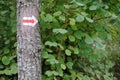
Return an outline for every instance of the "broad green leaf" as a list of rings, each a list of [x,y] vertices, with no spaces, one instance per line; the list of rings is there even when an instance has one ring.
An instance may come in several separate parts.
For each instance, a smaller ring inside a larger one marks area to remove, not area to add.
[[[86,19],[88,22],[93,23],[93,20],[90,18],[86,17]]]
[[[54,34],[55,33],[59,33],[63,34],[67,33],[67,30],[63,29],[53,29]]]
[[[81,13],[85,18],[88,14],[86,12],[81,12]]]
[[[59,16],[63,13],[60,11],[58,11],[54,13],[53,16]]]
[[[9,44],[10,42],[10,40],[6,40],[5,43],[5,44]]]
[[[77,2],[75,3],[79,6],[83,6],[85,5],[79,2]]]
[[[67,62],[66,64],[69,69],[72,69],[73,63],[71,62]]]
[[[59,46],[61,50],[64,50],[64,47],[60,44],[57,45]]]
[[[8,57],[7,56],[3,56],[2,59],[2,63],[5,65],[9,65],[10,63],[10,61]]]
[[[4,14],[8,13],[8,10],[5,10],[0,12],[1,15],[6,15]]]
[[[104,31],[104,29],[102,25],[99,24],[95,26],[95,29],[98,31]]]
[[[97,8],[97,6],[93,5],[89,7],[89,10],[96,10]]]
[[[107,33],[107,38],[108,40],[112,40],[112,35],[108,34]]]
[[[64,5],[65,8],[68,9],[72,6],[70,5]]]
[[[96,49],[105,49],[105,47],[107,46],[103,45],[103,40],[98,37],[96,38],[95,39],[95,43]]]
[[[66,69],[66,65],[65,64],[61,64],[61,67],[64,71]]]
[[[74,54],[79,54],[79,50],[76,46],[73,50],[74,52]]]
[[[84,16],[80,15],[79,14],[76,18],[76,21],[79,22],[83,22],[84,20]]]
[[[47,45],[51,47],[54,46],[52,47],[57,47],[57,43],[55,42],[47,41],[46,40],[45,45]]]
[[[75,37],[71,35],[70,34],[69,39],[72,43],[73,42],[75,41]]]
[[[51,72],[56,76],[58,75],[58,72],[54,71]]]
[[[5,69],[7,70],[4,70],[5,75],[12,75],[12,74],[11,70]]]
[[[52,71],[47,71],[44,73],[48,76],[52,76],[53,75]]]
[[[65,52],[66,55],[71,56],[71,51],[68,49],[66,49]]]
[[[48,58],[49,55],[47,51],[43,51],[45,52],[42,52],[42,58]]]
[[[60,63],[57,61],[59,60],[54,59],[50,59],[52,58],[45,60],[51,64],[52,65]]]
[[[74,34],[77,39],[81,39],[83,35],[84,34],[80,31],[76,31]]]
[[[46,21],[51,22],[52,22],[53,18],[51,14],[47,14],[46,17]]]
[[[72,31],[73,30],[77,30],[77,26],[73,25],[75,26],[71,26]]]
[[[63,21],[64,23],[65,21],[65,16],[61,15],[60,17],[59,15],[59,20]]]
[[[11,72],[12,74],[16,74],[18,72],[17,65],[16,64],[12,64],[11,67]]]
[[[75,19],[71,18],[70,18],[70,25],[73,26],[76,24]]]
[[[93,44],[93,39],[88,35],[86,35],[85,40],[86,43],[89,44]]]
[[[4,49],[4,54],[8,54],[10,51],[9,49]]]
[[[100,38],[105,40],[107,37],[107,32],[104,31],[99,33]]]

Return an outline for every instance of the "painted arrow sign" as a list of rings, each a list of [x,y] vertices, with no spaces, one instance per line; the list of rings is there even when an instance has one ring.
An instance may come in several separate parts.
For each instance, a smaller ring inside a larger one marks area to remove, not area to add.
[[[34,17],[36,16],[31,16],[33,17],[23,17],[22,23],[24,23],[22,24],[26,26],[30,26],[34,27],[38,22],[38,20]]]

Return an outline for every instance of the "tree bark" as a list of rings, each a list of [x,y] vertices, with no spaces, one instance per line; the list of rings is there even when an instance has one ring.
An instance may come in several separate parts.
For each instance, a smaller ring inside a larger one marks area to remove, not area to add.
[[[23,24],[23,18],[26,17],[30,17],[34,16],[34,17],[38,18],[39,14],[39,5],[40,0],[17,0],[17,40],[18,44],[17,49],[17,53],[18,69],[18,80],[41,80],[41,47],[40,42],[41,44],[40,32],[39,27],[39,23],[34,24],[36,25],[31,26],[30,24],[26,25]]]

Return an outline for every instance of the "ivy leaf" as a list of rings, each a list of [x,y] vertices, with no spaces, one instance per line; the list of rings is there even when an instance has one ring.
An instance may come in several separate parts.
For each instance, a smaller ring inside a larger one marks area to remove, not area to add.
[[[67,33],[67,30],[63,29],[53,29],[54,34],[55,33],[59,33],[63,34]]]
[[[93,5],[89,7],[89,10],[96,10],[97,8],[97,6]]]
[[[7,56],[3,56],[2,59],[2,63],[5,65],[9,65],[10,63],[10,61],[8,57]]]
[[[86,35],[85,42],[88,44],[93,44],[93,39],[88,35]]]
[[[66,49],[65,52],[66,55],[71,56],[71,51],[68,49]]]
[[[79,14],[76,18],[76,21],[79,22],[83,22],[84,20],[84,16],[80,15]]]

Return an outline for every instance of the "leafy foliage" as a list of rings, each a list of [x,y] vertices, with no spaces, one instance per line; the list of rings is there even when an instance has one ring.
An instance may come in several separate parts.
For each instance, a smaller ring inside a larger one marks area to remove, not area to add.
[[[115,77],[119,80],[120,74],[119,64],[120,58],[119,52],[120,32],[120,17],[119,15],[120,11],[119,6],[120,0],[41,0],[41,11],[39,19],[40,19],[40,24],[43,50],[42,51],[42,67],[43,71],[42,75],[42,80],[115,80]],[[16,56],[16,5],[15,0],[1,0],[0,3],[0,80],[17,80],[17,68],[16,63],[17,65]]]
[[[16,74],[17,74],[16,56],[16,35],[15,37],[16,33],[16,7],[15,9],[16,5],[15,7],[16,4],[14,0],[8,1],[10,0],[1,0],[0,3],[0,80],[17,80],[17,76],[12,76]]]
[[[120,28],[116,26],[119,24],[119,9],[120,5],[118,5],[119,1],[117,0],[113,0],[109,1],[105,0],[106,1],[100,0],[48,0],[42,0],[41,9],[40,19],[41,21],[41,28],[42,34],[41,32],[42,37],[43,47],[43,54],[42,52],[43,58],[43,80],[115,80],[114,74],[111,71],[112,67],[116,64],[114,64],[114,60],[109,57],[114,53],[111,53],[112,50],[107,48],[112,44],[114,43],[115,36],[120,36],[118,35],[113,34],[117,32],[119,33]],[[116,27],[116,29],[113,28]],[[114,7],[112,6],[115,5]]]

